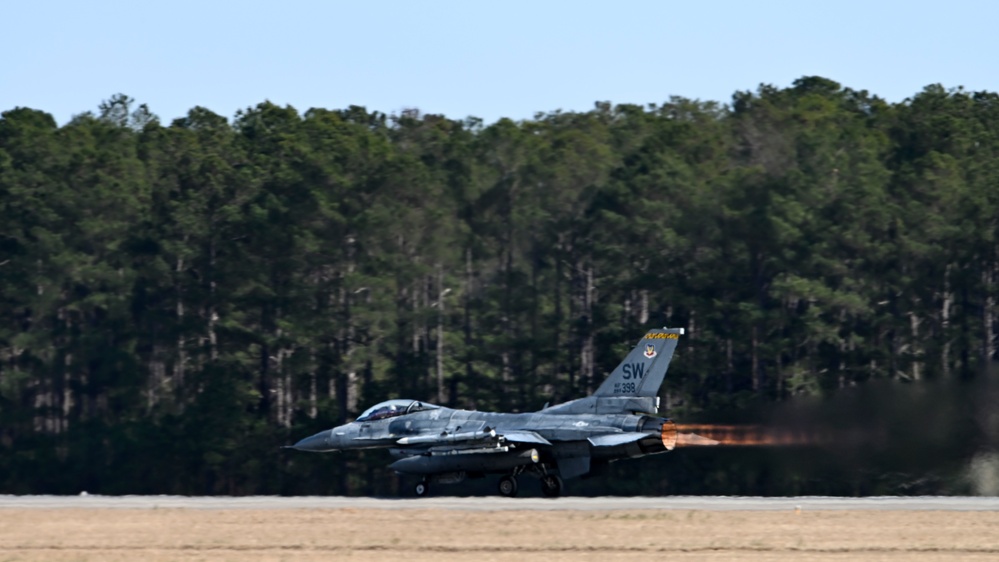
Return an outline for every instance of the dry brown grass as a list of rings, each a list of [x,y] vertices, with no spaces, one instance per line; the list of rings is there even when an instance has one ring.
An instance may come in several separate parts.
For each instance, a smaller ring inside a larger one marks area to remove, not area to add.
[[[999,560],[999,512],[821,511],[801,512],[635,511],[512,511],[478,512],[439,510],[340,509],[332,510],[62,509],[0,509],[0,561],[72,560],[83,561],[247,560],[252,561],[306,560],[391,560],[447,562],[462,560],[506,560],[597,561],[630,560],[649,555],[668,560],[937,560],[942,559]]]

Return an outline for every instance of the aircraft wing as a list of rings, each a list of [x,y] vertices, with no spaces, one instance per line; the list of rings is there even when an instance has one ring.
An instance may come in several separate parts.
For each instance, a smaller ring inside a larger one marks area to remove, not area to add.
[[[525,443],[545,445],[552,445],[549,441],[540,435],[533,431],[515,430],[508,431],[502,431],[501,436],[508,441],[519,443]]]
[[[615,433],[596,436],[587,439],[594,447],[606,447],[620,445],[640,440],[651,436],[647,433],[631,432],[626,433]]]

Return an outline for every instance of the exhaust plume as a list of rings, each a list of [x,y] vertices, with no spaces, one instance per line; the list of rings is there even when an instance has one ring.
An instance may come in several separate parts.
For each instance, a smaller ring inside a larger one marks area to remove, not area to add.
[[[797,429],[757,425],[710,424],[678,424],[677,429],[680,433],[677,442],[677,447],[708,446],[779,446],[812,445],[820,444],[825,441],[817,432]]]

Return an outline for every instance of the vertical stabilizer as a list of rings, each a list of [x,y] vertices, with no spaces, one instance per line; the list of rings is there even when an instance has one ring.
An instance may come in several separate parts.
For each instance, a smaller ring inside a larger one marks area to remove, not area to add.
[[[679,338],[684,332],[683,328],[664,328],[649,331],[595,392],[593,396],[648,397],[656,397],[666,374]]]

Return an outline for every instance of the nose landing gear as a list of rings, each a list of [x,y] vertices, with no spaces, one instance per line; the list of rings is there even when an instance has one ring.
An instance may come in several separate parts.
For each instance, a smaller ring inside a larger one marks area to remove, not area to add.
[[[424,497],[428,494],[429,490],[428,482],[426,480],[422,480],[416,484],[414,488],[414,491],[417,497]]]

